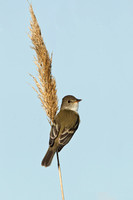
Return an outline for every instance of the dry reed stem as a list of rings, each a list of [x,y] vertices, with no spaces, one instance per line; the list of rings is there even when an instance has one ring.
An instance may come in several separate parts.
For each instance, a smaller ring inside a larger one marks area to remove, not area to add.
[[[29,36],[32,42],[33,46],[32,48],[35,50],[36,54],[35,63],[37,67],[39,81],[32,75],[34,81],[37,87],[37,89],[36,89],[33,87],[32,87],[36,92],[38,94],[38,98],[39,98],[42,104],[42,106],[46,112],[47,115],[50,121],[50,123],[53,122],[55,116],[58,109],[58,101],[57,96],[56,83],[55,79],[52,75],[51,73],[52,61],[52,55],[51,58],[50,58],[47,50],[42,37],[40,28],[35,15],[31,3],[29,8],[31,16],[30,27],[30,34]]]
[[[37,87],[37,89],[35,89],[32,85],[32,87],[38,95],[38,97],[40,100],[42,104],[42,106],[46,112],[47,115],[50,121],[50,123],[54,121],[54,118],[58,109],[58,103],[56,86],[56,82],[54,78],[51,73],[52,59],[52,55],[50,59],[49,56],[49,55],[45,45],[43,41],[43,39],[41,35],[41,31],[35,15],[33,11],[32,5],[30,3],[30,11],[31,17],[30,26],[30,34],[29,36],[32,42],[33,46],[32,48],[35,50],[36,54],[35,63],[37,67],[39,81],[32,75],[30,74],[32,77]],[[62,200],[64,200],[64,197],[62,179],[60,165],[58,153],[57,151],[57,161],[59,174],[60,184],[61,186]]]
[[[58,167],[59,175],[60,184],[61,188],[62,200],[64,200],[64,196],[63,187],[62,178],[60,165],[58,152],[56,152],[57,156],[57,163]]]

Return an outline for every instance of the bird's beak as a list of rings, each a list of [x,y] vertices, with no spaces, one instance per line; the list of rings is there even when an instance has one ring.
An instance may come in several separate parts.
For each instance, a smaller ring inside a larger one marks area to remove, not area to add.
[[[76,99],[76,102],[78,102],[82,101],[82,99]]]

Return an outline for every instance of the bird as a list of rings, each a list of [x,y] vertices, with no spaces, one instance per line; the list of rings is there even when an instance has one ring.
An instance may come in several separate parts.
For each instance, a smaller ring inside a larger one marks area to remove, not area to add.
[[[63,97],[61,105],[60,110],[57,115],[56,115],[52,124],[51,127],[49,142],[49,147],[41,163],[41,165],[46,167],[50,166],[51,163],[55,153],[58,152],[60,152],[65,145],[70,141],[73,136],[75,132],[78,128],[80,122],[80,118],[78,112],[79,102],[82,100],[77,98],[71,95],[66,95],[68,96]]]

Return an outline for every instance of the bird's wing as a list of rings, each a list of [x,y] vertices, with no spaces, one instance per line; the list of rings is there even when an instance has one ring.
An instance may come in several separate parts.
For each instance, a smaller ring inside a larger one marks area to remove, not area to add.
[[[75,123],[73,127],[67,127],[69,128],[66,127],[61,133],[59,137],[59,142],[60,146],[59,151],[63,148],[62,147],[66,145],[70,140],[74,134],[77,129],[79,125],[79,116],[77,116],[77,121],[76,119]]]
[[[53,126],[52,124],[50,134],[49,145],[52,147],[54,144],[54,142],[57,137],[59,133],[60,129],[59,123],[53,123]]]
[[[73,111],[69,112],[71,111],[64,110],[64,112],[63,110],[61,114],[63,115],[64,122],[63,120],[62,122],[63,126],[61,126],[59,133],[59,144],[58,151],[60,151],[70,140],[74,134],[77,129],[79,125],[80,121],[79,115]],[[67,121],[66,119],[67,117]]]
[[[70,140],[77,129],[79,125],[80,119],[79,120],[79,115],[73,111],[69,112],[71,111],[65,110],[63,110],[59,112],[55,118],[55,120],[51,128],[49,143],[50,146],[52,147],[54,144],[55,139],[58,137],[58,151],[60,151]],[[61,119],[61,123],[60,121]],[[74,120],[71,120],[72,119]]]

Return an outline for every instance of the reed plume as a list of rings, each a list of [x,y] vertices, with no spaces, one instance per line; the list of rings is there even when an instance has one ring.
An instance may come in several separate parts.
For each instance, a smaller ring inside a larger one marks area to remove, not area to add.
[[[32,42],[33,46],[32,48],[36,51],[35,63],[37,67],[38,75],[39,82],[33,75],[31,75],[37,87],[37,89],[35,89],[32,85],[32,87],[36,92],[42,104],[43,109],[45,110],[47,115],[49,119],[50,124],[52,124],[54,120],[54,118],[58,109],[58,101],[57,94],[56,83],[55,79],[52,75],[51,71],[52,65],[52,55],[51,58],[50,58],[42,37],[40,28],[35,15],[31,3],[30,6],[30,12],[31,16],[30,27],[30,34],[29,36]],[[64,200],[64,196],[62,180],[61,173],[59,158],[58,153],[57,151],[57,161],[59,173],[60,184],[61,186],[62,200]]]
[[[33,87],[32,87],[36,92],[42,104],[43,109],[45,110],[51,124],[51,122],[53,122],[55,116],[58,109],[58,103],[57,94],[56,83],[55,79],[52,75],[51,71],[52,65],[52,54],[50,58],[42,37],[40,28],[35,15],[31,3],[29,8],[31,16],[30,27],[30,34],[29,36],[32,42],[33,46],[32,48],[36,51],[35,63],[37,67],[38,75],[38,80],[32,75],[34,81],[37,87],[37,89],[36,89]]]

